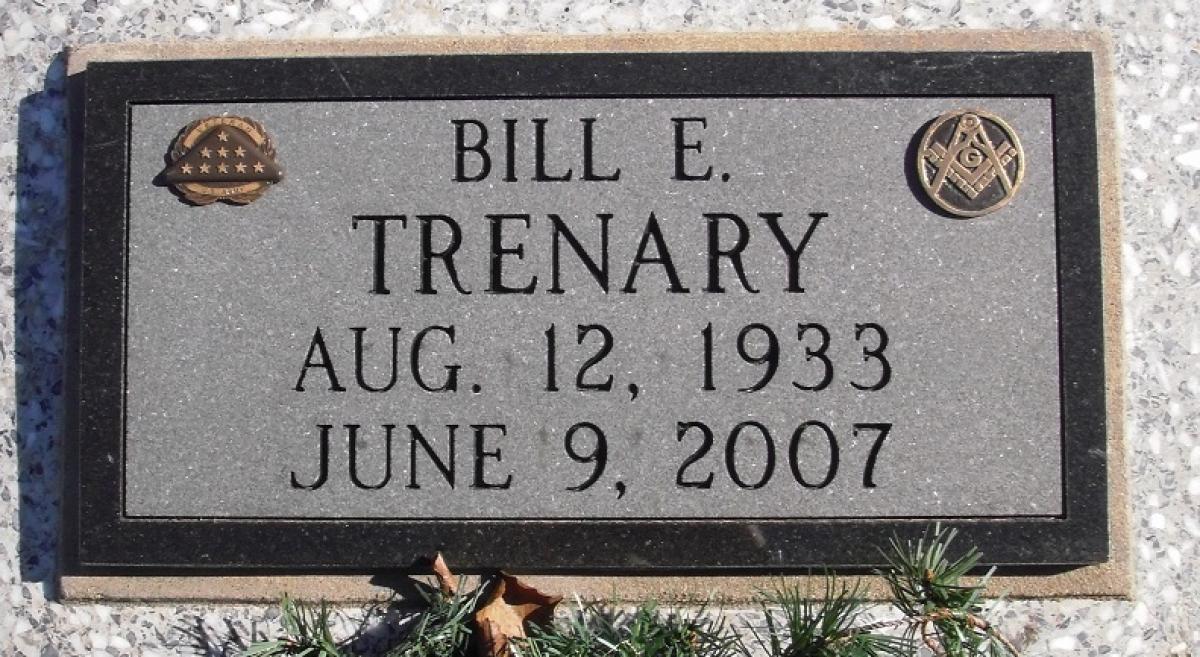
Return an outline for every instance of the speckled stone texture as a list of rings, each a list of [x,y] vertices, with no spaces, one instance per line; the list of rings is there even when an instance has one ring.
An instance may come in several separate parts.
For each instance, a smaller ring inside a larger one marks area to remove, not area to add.
[[[0,405],[7,409],[0,427],[0,655],[233,654],[240,639],[275,624],[278,610],[258,607],[64,605],[53,601],[59,486],[65,201],[64,47],[101,41],[406,34],[595,33],[641,31],[738,31],[972,28],[1037,28],[1104,29],[1112,32],[1116,55],[1117,111],[1123,179],[1125,331],[1136,587],[1132,602],[1069,600],[1004,602],[992,611],[1026,654],[1099,655],[1200,655],[1200,350],[1200,265],[1192,254],[1200,243],[1200,115],[1194,102],[1200,73],[1200,7],[1191,0],[1069,2],[1038,0],[927,3],[685,0],[666,2],[409,2],[390,6],[380,0],[313,0],[309,2],[125,0],[121,2],[11,0],[0,8],[0,96],[9,109],[0,120],[0,297]],[[341,629],[347,633],[354,624],[353,610]],[[386,630],[372,636],[386,642]]]

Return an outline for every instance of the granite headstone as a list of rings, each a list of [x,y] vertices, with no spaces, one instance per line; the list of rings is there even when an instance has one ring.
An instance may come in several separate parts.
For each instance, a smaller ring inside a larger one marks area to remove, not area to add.
[[[999,564],[1083,564],[1106,558],[1104,374],[1094,93],[1087,53],[684,53],[414,57],[102,63],[90,68],[74,100],[80,115],[71,381],[74,493],[68,504],[70,570],[274,568],[310,570],[404,566],[441,549],[463,566],[587,571],[788,570],[818,565],[870,565],[879,541],[945,520],[959,526]]]

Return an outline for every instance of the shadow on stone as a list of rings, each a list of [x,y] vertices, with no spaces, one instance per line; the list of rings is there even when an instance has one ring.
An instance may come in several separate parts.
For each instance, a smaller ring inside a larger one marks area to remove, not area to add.
[[[62,52],[49,64],[42,91],[26,96],[19,104],[14,248],[12,273],[14,284],[13,312],[16,389],[16,461],[18,470],[20,578],[25,582],[42,582],[48,597],[53,597],[60,529],[61,487],[61,461],[64,432],[64,400],[65,283],[68,204],[66,66]]]
[[[203,616],[196,616],[173,625],[173,629],[186,639],[187,646],[194,654],[206,657],[234,657],[241,654],[255,641],[263,638],[262,634],[256,634],[256,628],[252,627],[243,635],[235,623],[226,618],[222,632],[207,625]]]

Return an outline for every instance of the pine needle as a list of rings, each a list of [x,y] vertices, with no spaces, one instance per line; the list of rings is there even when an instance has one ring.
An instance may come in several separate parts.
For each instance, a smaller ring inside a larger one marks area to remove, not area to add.
[[[752,654],[754,644],[769,657],[875,657],[908,655],[911,643],[904,638],[874,633],[858,627],[864,608],[860,585],[848,586],[831,574],[827,574],[824,581],[823,597],[819,599],[797,586],[782,583],[763,597],[762,609],[766,619],[766,626],[762,634],[753,627],[748,628],[754,640],[753,645],[743,644],[743,653],[748,657]],[[781,621],[776,614],[776,608],[782,616]]]
[[[309,606],[285,596],[281,603],[281,624],[283,628],[283,636],[276,640],[253,643],[242,653],[243,657],[345,657],[340,644],[333,638],[330,627],[331,611],[323,601],[317,606]]]
[[[956,530],[942,528],[940,524],[935,526],[931,536],[928,530],[916,541],[902,541],[894,537],[890,543],[891,551],[884,554],[890,567],[878,573],[887,583],[897,606],[907,618],[906,637],[913,642],[919,638],[936,657],[1001,657],[1007,654],[1017,655],[1015,647],[996,631],[981,616],[981,597],[994,570],[990,569],[975,585],[965,585],[961,579],[978,565],[982,554],[972,546],[956,559],[948,558],[949,548],[957,534]]]
[[[703,607],[692,612],[662,612],[655,603],[646,603],[629,612],[612,610],[598,605],[586,605],[577,600],[578,607],[565,622],[546,628],[534,628],[529,637],[514,642],[513,650],[515,657],[731,657],[738,653],[736,636],[719,617],[712,617]]]

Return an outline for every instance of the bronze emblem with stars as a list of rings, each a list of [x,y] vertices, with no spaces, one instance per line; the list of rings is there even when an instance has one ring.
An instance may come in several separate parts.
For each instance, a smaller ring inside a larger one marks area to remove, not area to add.
[[[918,151],[916,166],[921,184],[932,201],[947,212],[960,217],[976,217],[996,211],[1009,203],[1021,185],[1025,170],[1025,155],[1015,131],[999,117],[984,111],[971,109],[947,112],[936,119],[925,132]]]
[[[218,201],[241,205],[257,200],[270,186],[282,180],[282,172],[275,159],[275,151],[270,138],[261,124],[245,117],[215,116],[196,120],[183,129],[173,142],[169,156],[170,163],[160,175],[163,181],[172,186],[185,200],[198,205],[205,205]]]

